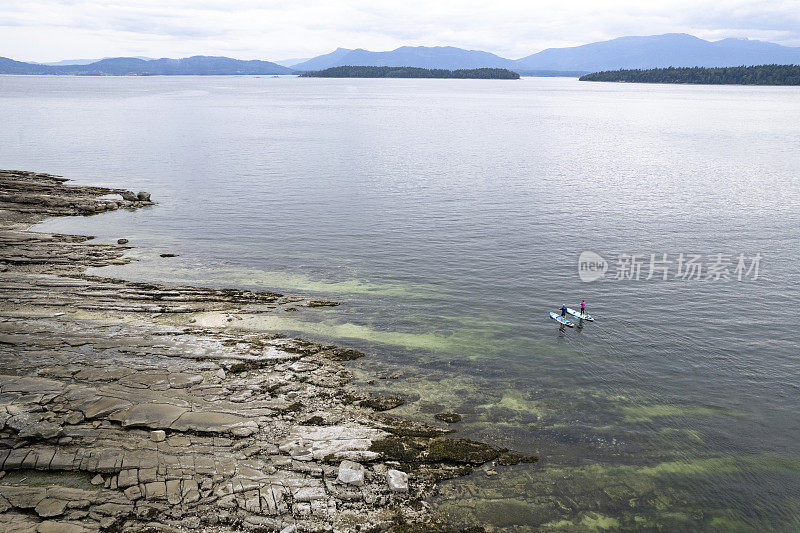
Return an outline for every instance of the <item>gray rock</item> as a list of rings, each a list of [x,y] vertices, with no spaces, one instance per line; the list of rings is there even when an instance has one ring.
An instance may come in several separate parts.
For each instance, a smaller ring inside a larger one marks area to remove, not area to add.
[[[179,374],[170,375],[169,380],[170,386],[173,388],[186,388],[203,382],[203,378],[202,375],[196,374],[179,373]]]
[[[131,501],[135,501],[141,498],[142,494],[139,486],[131,486],[123,491],[126,497]]]
[[[162,430],[153,430],[152,432],[151,430],[149,437],[152,442],[162,442],[166,439],[166,435],[164,431]]]
[[[221,433],[232,432],[237,428],[250,428],[248,435],[256,431],[258,427],[257,423],[252,420],[245,417],[229,413],[210,411],[193,411],[191,412],[186,412],[170,425],[173,430],[186,432],[189,431],[205,433]]]
[[[360,486],[364,485],[364,467],[360,464],[349,460],[341,461],[338,472],[337,481],[342,483]]]
[[[119,472],[118,479],[118,487],[122,489],[133,486],[138,484],[138,471],[135,469],[127,469]]]
[[[144,201],[148,202],[151,201],[151,195],[149,192],[141,191],[137,193],[137,199],[140,201]]]
[[[162,500],[167,498],[166,486],[165,482],[153,482],[145,484],[145,497],[147,500],[160,499]]]
[[[141,427],[146,427],[152,429],[166,429],[182,415],[188,411],[184,408],[179,407],[169,404],[161,403],[138,404],[128,410],[122,422],[122,427],[128,427],[132,426]]]
[[[65,423],[73,425],[78,424],[84,421],[85,417],[83,413],[79,411],[74,411],[70,413],[65,417]]]
[[[396,492],[408,492],[408,474],[399,470],[389,469],[386,475],[387,483],[391,491]]]
[[[86,418],[89,419],[100,417],[104,417],[112,413],[131,407],[131,402],[111,397],[102,397],[96,400],[88,402],[81,407],[81,410]]]
[[[180,487],[180,480],[167,480],[166,483],[166,491],[168,502],[173,505],[176,505],[182,502],[182,497]]]
[[[45,518],[59,516],[63,514],[67,505],[66,501],[57,499],[45,498],[35,507],[35,512],[41,517]]]
[[[37,533],[91,533],[92,530],[74,522],[52,521],[44,521],[39,524],[36,530]]]
[[[45,497],[46,493],[44,488],[39,487],[17,486],[2,486],[1,495],[14,507],[26,509],[34,509]]]
[[[123,238],[121,238],[117,240],[117,243],[123,245],[123,244],[127,244],[129,241],[130,240]]]

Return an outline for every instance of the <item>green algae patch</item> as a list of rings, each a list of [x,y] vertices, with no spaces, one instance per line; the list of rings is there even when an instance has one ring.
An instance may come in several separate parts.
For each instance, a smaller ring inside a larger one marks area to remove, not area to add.
[[[593,531],[605,531],[619,528],[620,524],[619,520],[615,518],[595,512],[590,512],[583,517],[580,523]]]
[[[468,329],[459,329],[447,335],[427,332],[423,333],[379,330],[363,325],[351,323],[337,323],[331,320],[314,322],[273,314],[264,315],[238,315],[243,318],[235,324],[236,327],[260,331],[279,331],[298,332],[333,339],[352,339],[381,344],[397,346],[411,350],[421,350],[430,352],[462,353],[465,359],[476,359],[492,353],[498,352],[501,348],[498,341],[492,337],[486,337]],[[501,349],[507,349],[506,344]]]
[[[708,524],[710,529],[716,531],[735,532],[733,533],[743,532],[741,533],[747,532],[758,531],[753,527],[740,520],[725,516],[718,516],[711,519]]]
[[[800,472],[800,457],[794,456],[783,456],[772,454],[762,454],[757,455],[738,457],[722,457],[703,459],[692,461],[680,461],[666,462],[648,467],[639,467],[635,472],[648,476],[675,475],[693,475],[709,473],[714,474],[733,474],[744,471]]]
[[[706,485],[739,481],[751,472],[770,472],[779,476],[796,475],[800,470],[800,457],[770,454],[716,457],[685,461],[667,461],[648,466],[599,464],[582,466],[551,466],[546,464],[536,470],[523,468],[506,470],[502,476],[483,478],[480,474],[442,487],[441,498],[435,501],[455,523],[466,525],[480,520],[499,528],[506,527],[523,529],[529,527],[539,531],[591,532],[614,531],[752,531],[756,529],[732,515],[725,501],[713,507],[704,499],[695,497],[693,490],[700,484]],[[768,504],[788,509],[795,508],[796,503],[789,499]],[[791,527],[766,528],[760,530],[795,530]],[[773,523],[787,525],[783,516]],[[506,507],[499,504],[507,501],[514,502]]]
[[[694,406],[685,406],[669,404],[651,404],[649,405],[625,406],[619,408],[625,416],[624,421],[633,423],[638,422],[651,422],[654,418],[665,417],[681,417],[704,416],[711,416],[730,413],[722,409],[717,408]]]
[[[521,391],[511,389],[503,391],[500,400],[495,403],[488,403],[476,406],[477,409],[484,409],[503,408],[515,411],[523,412],[531,414],[535,414],[540,421],[545,417],[546,411],[540,402],[533,401],[526,399],[524,393]]]
[[[213,268],[200,264],[187,264],[183,262],[177,262],[167,265],[153,258],[141,256],[141,262],[118,266],[92,267],[86,273],[104,276],[121,277],[134,281],[161,279],[168,283],[211,286],[217,286],[223,283],[228,286],[255,288],[261,290],[265,288],[318,293],[373,295],[409,298],[424,298],[441,291],[437,288],[418,284],[380,283],[359,279],[347,279],[339,281],[310,278],[304,274],[243,268]]]
[[[453,343],[451,338],[430,333],[411,333],[375,330],[368,327],[351,323],[338,324],[330,322],[311,322],[274,315],[265,316],[249,316],[238,322],[235,326],[250,329],[269,331],[293,331],[321,336],[329,338],[346,339],[355,339],[382,344],[400,346],[409,349],[420,349],[434,351],[441,351],[452,350]]]
[[[677,440],[684,440],[698,444],[702,444],[704,440],[700,431],[691,429],[665,427],[660,429],[659,428],[659,433],[665,437]]]
[[[511,527],[517,525],[535,525],[556,515],[554,510],[543,507],[532,509],[530,505],[523,500],[511,499],[502,499],[476,502],[473,513],[479,522],[495,524],[500,527]]]
[[[602,514],[598,512],[590,512],[574,520],[564,519],[550,522],[542,525],[541,529],[545,531],[566,531],[597,532],[615,530],[620,529],[620,521],[616,518]]]

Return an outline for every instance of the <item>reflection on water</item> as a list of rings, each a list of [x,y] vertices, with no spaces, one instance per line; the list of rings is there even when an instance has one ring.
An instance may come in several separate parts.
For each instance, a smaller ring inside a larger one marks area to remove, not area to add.
[[[64,174],[81,182],[148,190],[160,204],[150,209],[48,221],[41,230],[93,234],[101,241],[129,238],[140,261],[96,273],[129,278],[304,293],[341,301],[341,307],[243,316],[236,326],[280,331],[361,348],[371,356],[352,363],[362,386],[400,391],[410,399],[397,413],[429,421],[439,411],[460,412],[459,434],[542,456],[541,462],[449,483],[434,503],[455,522],[583,531],[620,528],[794,530],[800,516],[800,394],[796,328],[787,313],[800,297],[800,160],[795,156],[800,134],[800,94],[795,87],[693,87],[582,83],[566,79],[526,79],[511,84],[476,80],[351,80],[239,78],[56,79],[0,77],[0,121],[0,154],[5,166]],[[762,254],[760,279],[738,283],[651,280],[581,283],[575,262],[584,249],[610,257],[625,253]],[[546,314],[564,304],[575,306],[584,298],[597,322],[561,332]]]

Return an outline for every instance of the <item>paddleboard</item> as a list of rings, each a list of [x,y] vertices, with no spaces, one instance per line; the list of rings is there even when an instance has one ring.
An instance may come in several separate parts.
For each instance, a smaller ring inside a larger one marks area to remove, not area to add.
[[[567,312],[575,317],[579,319],[582,319],[588,321],[594,321],[594,318],[590,315],[586,314],[582,314],[578,311],[571,308],[567,308]]]
[[[571,328],[575,325],[574,324],[565,318],[553,312],[550,312],[550,318],[554,320]]]

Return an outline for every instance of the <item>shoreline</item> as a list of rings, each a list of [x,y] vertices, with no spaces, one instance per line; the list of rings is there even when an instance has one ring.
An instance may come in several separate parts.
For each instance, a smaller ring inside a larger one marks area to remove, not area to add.
[[[474,468],[490,461],[504,465],[537,460],[466,439],[444,437],[452,430],[383,414],[404,402],[399,396],[366,394],[355,389],[346,361],[365,356],[354,350],[235,328],[239,312],[269,313],[284,306],[320,306],[318,301],[273,293],[132,282],[85,274],[87,267],[129,263],[129,244],[92,244],[91,237],[31,232],[29,227],[51,216],[93,215],[118,209],[136,209],[154,205],[149,194],[101,187],[65,186],[63,177],[19,171],[0,171],[0,361],[0,528],[13,524],[22,531],[168,531],[237,529],[285,532],[315,530],[352,531],[418,530],[449,531],[423,499],[435,493],[438,482],[471,473]],[[196,323],[194,313],[217,318]]]

